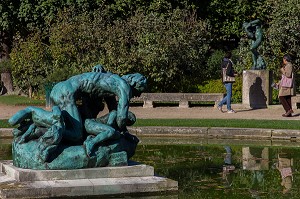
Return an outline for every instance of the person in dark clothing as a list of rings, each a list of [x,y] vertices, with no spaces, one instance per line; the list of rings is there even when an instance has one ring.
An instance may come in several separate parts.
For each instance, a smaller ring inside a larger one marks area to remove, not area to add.
[[[217,108],[223,113],[222,106],[226,104],[227,106],[227,113],[236,113],[231,107],[232,88],[233,81],[229,81],[223,80],[223,83],[226,89],[226,96],[218,103]],[[226,75],[230,77],[234,77],[235,75],[235,73],[233,67],[233,63],[231,60],[231,56],[232,56],[231,52],[226,52],[221,65],[222,68],[222,71],[226,71]],[[226,69],[227,70],[223,70],[225,67]]]

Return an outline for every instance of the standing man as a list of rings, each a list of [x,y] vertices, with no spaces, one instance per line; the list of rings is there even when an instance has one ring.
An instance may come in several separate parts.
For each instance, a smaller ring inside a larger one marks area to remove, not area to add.
[[[219,103],[217,107],[221,112],[223,112],[222,107],[222,106],[226,104],[227,106],[227,113],[236,113],[231,107],[232,88],[232,86],[233,82],[225,81],[222,78],[224,86],[225,86],[226,90],[226,95]],[[236,76],[233,68],[233,63],[231,60],[231,56],[232,56],[231,52],[226,52],[221,65],[222,68],[222,73],[223,72],[225,72],[227,76],[232,77]],[[223,70],[223,69],[227,69],[225,70]],[[223,73],[222,76],[223,78]]]

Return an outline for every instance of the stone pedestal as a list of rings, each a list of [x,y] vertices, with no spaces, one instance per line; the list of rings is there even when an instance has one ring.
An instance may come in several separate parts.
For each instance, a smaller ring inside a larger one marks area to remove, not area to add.
[[[243,83],[242,98],[242,102],[245,107],[256,109],[259,108],[267,108],[267,104],[268,105],[272,104],[272,89],[271,85],[272,81],[272,72],[267,70],[246,70],[244,71],[243,72]]]
[[[113,167],[105,167],[85,169],[67,170],[43,170],[21,169],[13,166],[11,161],[0,161],[0,198],[55,198],[59,197],[68,198],[93,196],[106,197],[120,195],[126,195],[148,193],[156,194],[155,193],[170,191],[173,192],[178,190],[178,184],[176,181],[162,177],[155,176],[153,167],[145,165],[141,165],[133,163],[131,166]]]

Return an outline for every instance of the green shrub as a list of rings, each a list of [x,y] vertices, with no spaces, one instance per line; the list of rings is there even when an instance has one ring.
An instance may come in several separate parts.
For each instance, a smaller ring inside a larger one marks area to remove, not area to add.
[[[0,63],[0,72],[10,72],[12,67],[11,61],[9,60],[2,60]]]
[[[115,21],[113,25],[108,27],[107,33],[107,38],[103,45],[105,52],[104,64],[110,70],[119,74],[124,74],[138,71],[143,74],[148,78],[148,88],[153,92],[188,92],[194,90],[190,85],[195,85],[195,82],[201,82],[206,76],[205,56],[208,52],[209,48],[210,38],[209,24],[196,18],[195,14],[186,10],[175,9],[167,14],[163,15],[156,13],[145,14],[141,13],[137,13],[126,21],[123,20]]]
[[[279,100],[278,96],[279,90],[277,90],[273,89],[272,96],[272,104],[279,104],[280,103]]]
[[[221,80],[222,79],[219,79],[215,80],[211,80],[205,81],[202,85],[198,85],[198,89],[200,93],[225,93],[226,91],[226,90]]]
[[[201,85],[198,85],[198,91],[196,92],[205,93],[226,93],[226,90],[220,78],[217,80],[209,80],[203,83],[205,84]],[[236,81],[233,85],[232,98],[232,102],[235,103],[241,103],[242,101],[242,77],[238,76],[237,78],[236,76]],[[273,89],[272,96],[272,104],[279,104],[278,94],[278,90]]]
[[[237,78],[236,76],[236,81],[233,85],[233,89],[232,100],[233,103],[241,103],[242,101],[242,84],[243,82],[242,77],[238,76]]]
[[[225,52],[221,50],[217,50],[212,53],[212,55],[208,58],[207,65],[207,71],[206,69],[207,77],[208,77],[212,79],[216,79],[220,77],[221,71],[221,63],[224,56]]]
[[[11,58],[13,67],[12,71],[15,85],[32,96],[41,91],[45,83],[62,81],[76,74],[89,71],[95,64],[103,64],[106,70],[120,75],[137,72],[143,73],[147,77],[149,91],[156,92],[195,92],[195,84],[202,82],[206,77],[205,57],[209,50],[210,36],[210,26],[206,21],[197,19],[196,13],[186,10],[174,9],[164,15],[157,13],[144,14],[139,12],[125,20],[116,19],[109,22],[103,13],[101,9],[90,13],[78,13],[75,9],[71,8],[60,11],[55,22],[49,25],[48,39],[42,39],[43,35],[36,33],[24,40],[20,37],[16,37],[15,44],[11,54]]]
[[[33,92],[38,92],[39,89],[41,89],[46,77],[51,71],[52,69],[50,53],[47,45],[45,45],[41,39],[41,36],[37,33],[27,38],[28,39],[24,41],[20,39],[15,41],[15,45],[10,54],[12,66],[12,72],[13,78],[15,85],[21,89],[31,97],[34,95]]]
[[[296,73],[295,76],[295,81],[296,93],[300,93],[300,74]]]
[[[226,93],[226,90],[223,84],[221,79],[217,79],[219,80],[210,80],[206,81],[203,85],[199,85],[198,87],[198,91],[201,93]],[[232,98],[232,102],[235,103],[241,103],[242,101],[242,78],[240,77],[236,77],[236,81],[233,85]]]

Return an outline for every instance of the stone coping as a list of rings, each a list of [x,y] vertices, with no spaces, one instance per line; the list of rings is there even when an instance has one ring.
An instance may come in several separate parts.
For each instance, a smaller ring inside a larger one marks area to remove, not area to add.
[[[243,128],[221,127],[175,127],[147,126],[142,127],[128,127],[128,131],[138,136],[140,135],[163,136],[192,136],[201,138],[205,138],[238,139],[248,139],[259,140],[263,139],[270,140],[276,139],[291,140],[291,139],[295,140],[300,139],[300,130],[275,129],[248,128]]]
[[[177,127],[155,126],[144,126],[142,127],[127,127],[129,131],[137,136],[141,135],[164,136],[194,136],[204,138],[226,138],[231,139],[229,138],[242,139],[281,139],[285,140],[296,139],[296,140],[300,139],[300,130],[278,129],[273,129],[251,128],[243,128],[221,127]],[[0,138],[12,138],[12,128],[0,128]]]

